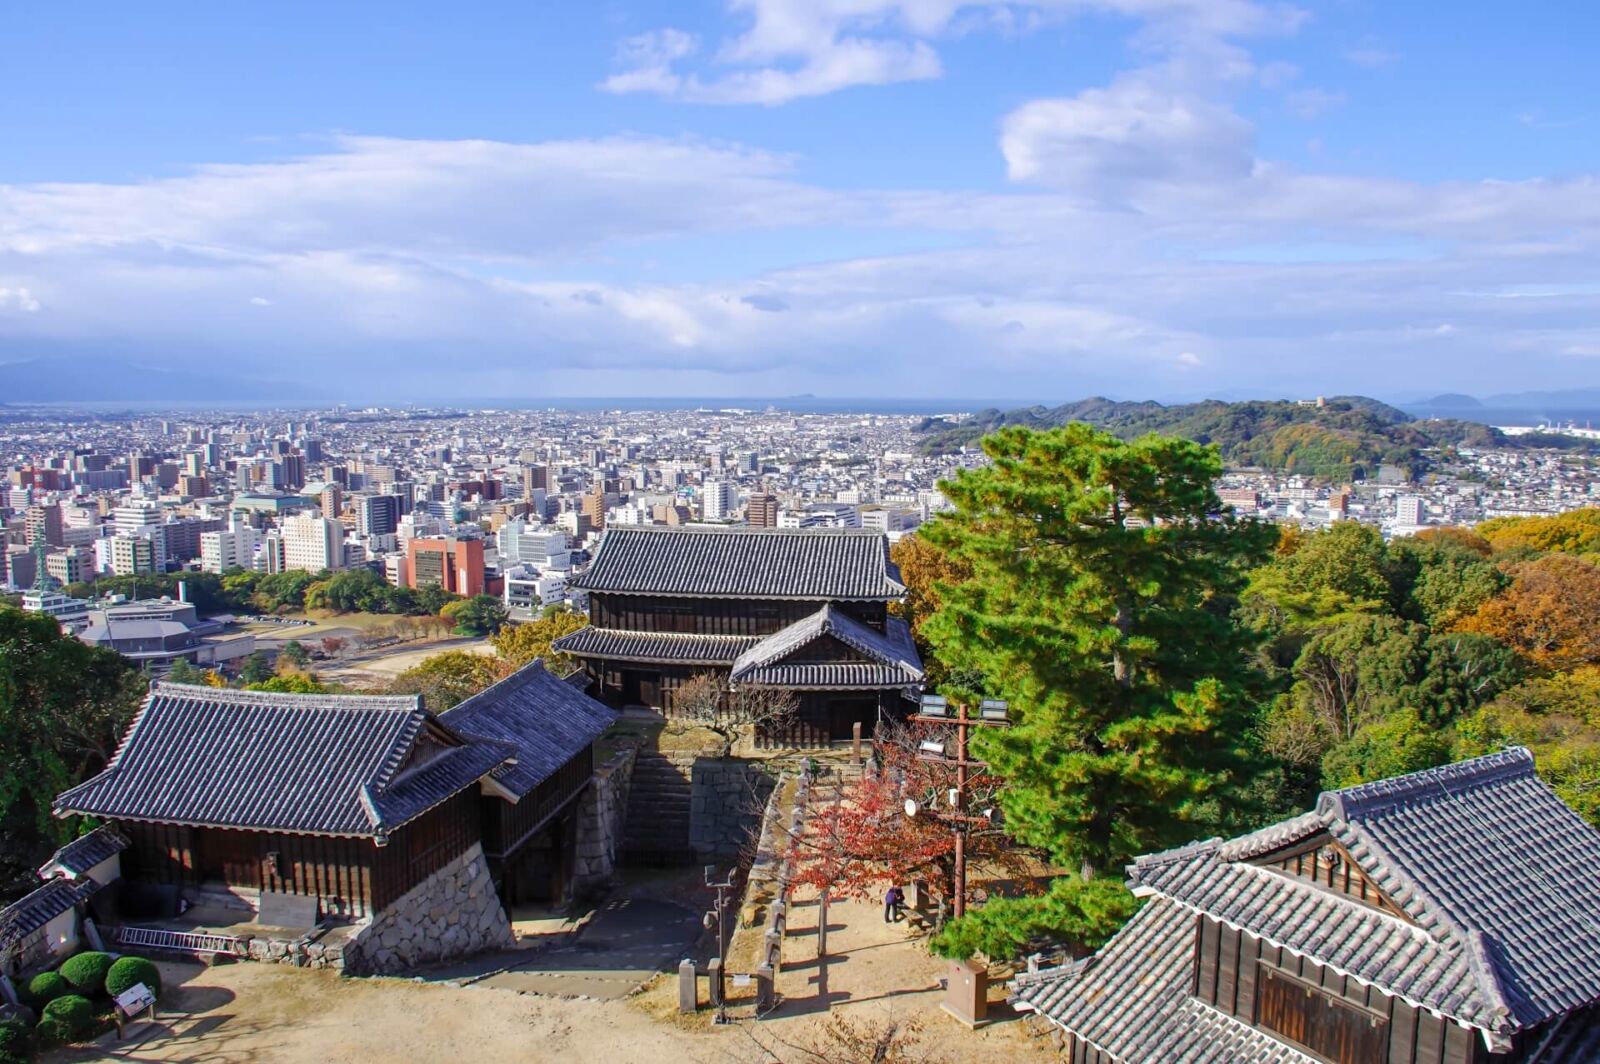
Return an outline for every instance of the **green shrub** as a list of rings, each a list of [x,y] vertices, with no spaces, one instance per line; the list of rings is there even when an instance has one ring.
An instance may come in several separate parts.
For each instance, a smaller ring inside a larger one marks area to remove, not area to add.
[[[32,977],[27,985],[27,994],[35,1006],[41,1008],[49,1002],[72,992],[72,986],[60,973],[53,971],[39,973]]]
[[[52,1020],[59,1022],[66,1028],[70,1036],[75,1037],[85,1032],[94,1024],[94,1006],[88,998],[75,994],[70,994],[54,1000],[44,1008],[40,1024]]]
[[[109,970],[105,980],[106,993],[114,998],[141,982],[159,997],[161,990],[161,980],[160,971],[154,963],[142,957],[126,956],[115,961]]]
[[[24,1024],[16,1020],[0,1021],[0,1064],[24,1064],[28,1060],[31,1040],[31,1032]]]
[[[106,978],[113,963],[113,958],[108,953],[87,951],[73,956],[61,965],[60,974],[78,991],[88,997],[104,993]]]
[[[51,1017],[46,1017],[40,1021],[34,1029],[34,1042],[37,1049],[46,1050],[70,1043],[74,1038],[74,1033],[65,1021]]]

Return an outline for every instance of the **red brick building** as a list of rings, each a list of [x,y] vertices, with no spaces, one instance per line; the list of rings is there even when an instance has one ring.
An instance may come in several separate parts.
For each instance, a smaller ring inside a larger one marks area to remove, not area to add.
[[[431,538],[417,538],[409,540],[406,565],[406,585],[413,588],[437,585],[447,591],[469,597],[486,593],[484,551],[484,541],[474,539]]]

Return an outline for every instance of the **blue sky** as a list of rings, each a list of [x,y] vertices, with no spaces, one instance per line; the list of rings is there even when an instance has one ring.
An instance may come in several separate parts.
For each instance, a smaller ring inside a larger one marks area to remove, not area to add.
[[[1584,50],[1600,30],[1600,10],[1586,4],[1280,3],[1240,0],[719,0],[703,3],[27,4],[11,10],[0,42],[0,358],[200,367],[368,397],[624,394],[854,394],[1180,397],[1219,394],[1486,392],[1600,384],[1600,171],[1596,68]]]

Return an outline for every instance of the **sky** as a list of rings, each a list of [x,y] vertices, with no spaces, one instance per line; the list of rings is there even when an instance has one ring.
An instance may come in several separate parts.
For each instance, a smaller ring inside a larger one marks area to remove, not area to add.
[[[1357,393],[1396,397],[1600,386],[1600,65],[1600,5],[1576,2],[1444,3],[1439,0],[809,0],[180,3],[13,4],[0,33],[0,363],[35,359],[80,372],[194,371],[289,384],[328,397],[408,400],[555,396],[984,396],[1056,403],[1093,394],[1153,399]]]

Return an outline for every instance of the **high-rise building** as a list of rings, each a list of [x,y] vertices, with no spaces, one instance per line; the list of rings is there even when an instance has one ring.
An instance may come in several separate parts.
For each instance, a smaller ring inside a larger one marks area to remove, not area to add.
[[[237,522],[228,530],[203,533],[201,537],[200,557],[202,570],[211,573],[220,573],[233,569],[248,569],[252,567],[261,535],[245,522]]]
[[[48,546],[57,547],[65,544],[62,512],[59,504],[49,504],[30,506],[25,513],[25,542],[31,548],[41,540]]]
[[[289,490],[297,490],[305,485],[305,459],[302,455],[294,454],[284,454],[275,465],[281,470],[279,482],[276,486]]]
[[[139,575],[158,572],[155,545],[149,535],[128,535],[118,534],[101,541],[106,547],[106,561],[103,567],[116,575],[123,576]]]
[[[1426,521],[1426,513],[1423,499],[1416,495],[1404,495],[1398,497],[1396,503],[1396,525],[1416,527],[1424,525]]]
[[[407,542],[406,585],[413,588],[433,586],[468,597],[485,593],[484,541],[475,539],[435,538],[416,537]]]
[[[165,571],[167,560],[166,530],[160,508],[152,504],[131,502],[113,509],[110,515],[113,532],[116,536],[144,538],[149,542],[154,553],[154,571]]]
[[[323,516],[332,519],[337,519],[342,512],[343,500],[343,493],[341,488],[337,483],[332,484],[325,484],[319,495],[319,503]]]
[[[705,521],[716,522],[730,521],[737,506],[737,492],[733,483],[720,479],[711,479],[704,482],[702,489],[702,517]]]
[[[779,510],[777,497],[769,492],[751,493],[747,504],[746,513],[747,523],[754,527],[777,527]]]
[[[391,535],[396,532],[403,513],[401,496],[392,495],[363,495],[355,498],[356,526],[358,534],[362,536]]]
[[[283,546],[283,565],[285,570],[304,570],[308,571],[335,570],[344,568],[343,527],[339,522],[308,514],[301,514],[284,519],[279,530]]]
[[[549,466],[538,464],[524,466],[522,475],[523,495],[525,499],[530,498],[535,490],[549,492]]]
[[[598,531],[605,528],[605,515],[610,505],[614,505],[616,501],[614,494],[608,501],[607,494],[602,491],[592,491],[581,497],[580,513],[588,519],[591,528]]]

